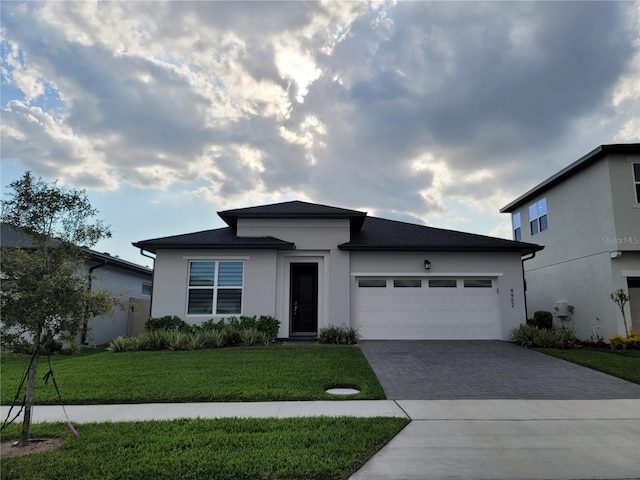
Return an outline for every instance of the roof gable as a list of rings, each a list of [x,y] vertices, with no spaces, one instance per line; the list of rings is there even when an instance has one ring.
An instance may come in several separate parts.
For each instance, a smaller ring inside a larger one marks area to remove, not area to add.
[[[499,211],[502,213],[511,213],[525,203],[529,201],[580,171],[610,154],[640,154],[640,143],[632,143],[630,144],[619,144],[601,145],[579,159],[542,182],[505,206]]]
[[[317,204],[299,201],[291,201],[287,202],[223,211],[217,213],[230,227],[235,227],[239,218],[274,219],[350,219],[352,230],[358,230],[362,225],[367,214],[364,212]]]

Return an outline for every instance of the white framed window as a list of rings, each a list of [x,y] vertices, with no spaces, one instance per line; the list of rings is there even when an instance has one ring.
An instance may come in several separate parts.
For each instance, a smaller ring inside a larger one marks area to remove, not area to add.
[[[490,279],[464,279],[464,288],[491,288],[492,286],[492,280]]]
[[[521,216],[519,212],[513,214],[512,217],[513,234],[514,240],[519,241],[521,241],[522,237],[521,233]]]
[[[193,260],[189,262],[188,296],[187,303],[187,314],[192,315],[219,315],[226,315],[241,314],[242,309],[243,276],[244,262],[240,261]]]
[[[361,288],[386,288],[386,280],[384,279],[361,279],[359,280],[358,281],[358,287]]]
[[[421,280],[419,279],[395,279],[394,278],[393,283],[394,288],[421,288],[422,284]]]
[[[547,207],[546,198],[543,198],[529,206],[529,218],[531,231],[531,235],[535,235],[543,231],[548,230],[548,226]]]
[[[428,284],[429,284],[429,288],[455,288],[457,287],[457,283],[456,279],[429,279]]]
[[[633,172],[633,176],[635,191],[635,200],[637,204],[640,204],[640,163],[632,163]]]

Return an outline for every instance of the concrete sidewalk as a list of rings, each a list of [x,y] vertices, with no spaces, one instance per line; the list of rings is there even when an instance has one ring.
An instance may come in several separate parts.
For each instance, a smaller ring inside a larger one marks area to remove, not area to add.
[[[94,422],[187,418],[256,417],[354,416],[363,417],[383,416],[408,417],[413,421],[357,472],[352,476],[352,480],[371,480],[488,479],[539,480],[610,479],[640,479],[640,399],[616,399],[612,400],[443,400],[325,401],[230,403],[173,403],[110,405],[71,405],[66,407],[67,414],[81,433],[81,423]],[[66,421],[62,406],[34,406],[34,422]],[[8,407],[1,406],[0,415],[4,421]]]

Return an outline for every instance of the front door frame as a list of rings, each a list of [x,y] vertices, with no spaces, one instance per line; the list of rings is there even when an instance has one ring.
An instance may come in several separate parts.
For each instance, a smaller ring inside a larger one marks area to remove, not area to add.
[[[320,295],[319,294],[319,262],[292,262],[289,266],[289,302],[290,336],[317,336],[318,330],[319,308]],[[306,294],[307,300],[304,305],[299,305],[300,297],[300,282],[311,280],[311,284],[306,286],[312,288],[311,297]],[[298,324],[298,316],[305,311],[312,315],[310,327],[304,327]]]

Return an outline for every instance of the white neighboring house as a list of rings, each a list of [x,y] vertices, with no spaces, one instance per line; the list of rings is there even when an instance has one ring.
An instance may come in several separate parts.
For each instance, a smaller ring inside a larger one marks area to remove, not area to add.
[[[598,335],[607,340],[615,334],[625,335],[622,313],[609,296],[612,292],[621,288],[629,292],[631,299],[626,308],[627,323],[640,332],[640,144],[601,145],[502,208],[500,212],[511,213],[514,239],[545,245],[544,249],[533,258],[524,262],[529,316],[536,310],[552,311],[556,324],[563,324],[574,329],[578,337],[585,339]]]
[[[123,308],[114,308],[111,316],[95,317],[89,320],[86,330],[82,332],[78,340],[79,344],[86,344],[97,345],[109,343],[114,337],[129,335],[131,327],[132,309],[137,309],[141,311],[134,313],[143,318],[149,318],[153,271],[148,268],[112,256],[107,253],[102,253],[86,248],[82,248],[88,257],[83,267],[85,275],[91,274],[95,277],[90,283],[90,288],[97,290],[106,290],[112,292],[123,304]],[[18,246],[28,248],[31,242],[27,235],[3,223],[0,237],[3,247],[12,246]]]
[[[280,338],[315,336],[322,327],[343,325],[357,328],[363,339],[508,339],[512,329],[526,321],[521,257],[542,249],[537,245],[371,217],[364,212],[298,201],[294,201],[218,212],[229,227],[136,242],[133,246],[156,254],[152,316],[175,315],[192,324],[235,315],[273,315],[281,321]]]

